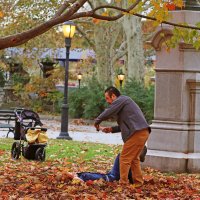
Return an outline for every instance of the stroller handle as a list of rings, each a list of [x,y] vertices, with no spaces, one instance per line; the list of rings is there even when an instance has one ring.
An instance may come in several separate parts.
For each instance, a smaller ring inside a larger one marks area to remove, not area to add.
[[[35,127],[30,127],[32,128],[27,128],[31,130],[40,129],[42,131],[47,131],[47,128],[43,128]]]

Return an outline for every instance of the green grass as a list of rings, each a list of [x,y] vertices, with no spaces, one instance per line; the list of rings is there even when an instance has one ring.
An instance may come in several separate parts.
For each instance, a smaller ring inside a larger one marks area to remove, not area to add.
[[[119,150],[119,146],[115,145],[110,145],[91,143],[81,142],[65,140],[57,140],[54,139],[50,140],[49,141],[47,148],[47,155],[50,159],[59,158],[66,158],[66,157],[74,160],[74,159],[82,157],[83,158],[86,160],[90,160],[95,158],[94,157],[102,156],[109,157],[113,157]]]
[[[113,160],[117,154],[120,150],[121,147],[117,145],[111,145],[92,143],[81,142],[65,140],[51,139],[50,139],[46,148],[46,160],[53,160],[65,158],[70,161],[82,160],[87,161],[95,160],[100,158],[101,156],[101,160],[104,159],[109,159]],[[2,150],[6,152],[6,156],[10,153],[12,145],[14,141],[13,139],[7,138],[1,138],[0,141],[0,150]]]
[[[165,172],[167,173],[162,173],[166,176],[171,176],[176,177],[178,175],[174,172]]]
[[[11,147],[14,140],[9,138],[0,138],[0,149],[3,150],[11,150]]]

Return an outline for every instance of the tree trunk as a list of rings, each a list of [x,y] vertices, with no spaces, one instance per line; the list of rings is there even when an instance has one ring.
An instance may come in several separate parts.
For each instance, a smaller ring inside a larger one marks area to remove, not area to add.
[[[111,71],[110,60],[110,56],[109,45],[106,45],[110,42],[106,40],[108,39],[107,38],[105,32],[109,31],[105,29],[104,25],[97,25],[96,27],[95,25],[94,32],[95,40],[96,58],[97,63],[96,65],[97,77],[100,82],[109,83],[110,83]]]
[[[126,38],[127,44],[127,49],[128,53],[127,58],[127,74],[128,78],[132,78],[138,81],[143,81],[144,77],[144,73],[145,69],[144,64],[144,55],[142,37],[142,26],[141,19],[137,17],[125,15],[123,19],[123,27]]]
[[[95,27],[94,33],[95,37],[95,47],[96,51],[97,69],[97,76],[99,81],[110,84],[113,82],[114,78],[114,67],[113,58],[115,54],[115,47],[118,35],[121,28],[121,26],[117,23],[119,22],[105,22],[101,24],[96,26]]]
[[[96,57],[97,65],[96,63],[97,69],[97,77],[99,81],[108,84],[112,84],[114,80],[114,67],[113,58],[115,54],[116,46],[116,42],[119,35],[120,29],[121,31],[121,26],[117,21],[113,22],[107,22],[103,21],[98,23],[94,26],[94,31],[95,49]],[[95,6],[99,6],[104,2],[97,1],[93,1],[93,2]]]

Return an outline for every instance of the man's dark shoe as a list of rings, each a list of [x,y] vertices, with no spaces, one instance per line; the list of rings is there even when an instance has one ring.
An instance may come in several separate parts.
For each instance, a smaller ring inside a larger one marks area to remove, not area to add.
[[[145,145],[140,155],[140,161],[143,162],[145,161],[145,157],[147,152],[147,147]]]

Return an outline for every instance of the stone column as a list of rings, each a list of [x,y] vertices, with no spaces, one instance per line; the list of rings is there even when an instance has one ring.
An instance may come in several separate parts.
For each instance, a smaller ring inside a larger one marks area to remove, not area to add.
[[[163,171],[188,172],[200,171],[200,147],[199,143],[200,139],[200,51],[196,51],[191,45],[180,42],[178,46],[168,52],[165,45],[163,45],[166,39],[172,36],[171,27],[167,25],[159,28],[152,41],[152,44],[156,50],[156,69],[155,88],[154,119],[151,126],[152,130],[147,146],[148,146],[148,153],[144,165],[153,167]],[[200,12],[187,10],[186,10],[172,12],[173,17],[172,21],[177,23],[180,22],[185,22],[189,24],[195,24],[200,18]]]

